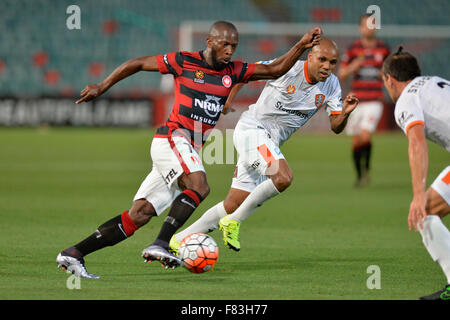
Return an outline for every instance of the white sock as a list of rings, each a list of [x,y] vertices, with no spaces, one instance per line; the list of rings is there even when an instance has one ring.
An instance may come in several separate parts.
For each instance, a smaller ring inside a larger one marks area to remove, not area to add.
[[[269,199],[276,195],[280,193],[277,189],[273,183],[271,179],[267,179],[256,187],[248,196],[240,206],[231,214],[229,216],[230,219],[239,221],[241,222],[248,218],[255,210],[259,206]]]
[[[179,233],[175,234],[175,241],[181,242],[184,238],[193,233],[199,233],[197,232],[207,233],[212,231],[218,228],[219,220],[223,217],[227,215],[222,201],[206,211],[202,216],[191,225]]]
[[[428,215],[423,221],[423,229],[419,229],[419,231],[422,236],[423,242],[427,250],[431,256],[433,260],[437,262],[441,267],[447,279],[447,284],[450,284],[450,232],[442,222],[439,216],[435,215]]]

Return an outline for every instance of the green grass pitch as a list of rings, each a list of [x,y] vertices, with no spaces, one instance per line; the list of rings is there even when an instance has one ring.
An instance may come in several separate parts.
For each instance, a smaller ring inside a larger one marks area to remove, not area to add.
[[[151,167],[149,149],[153,131],[136,129],[51,129],[0,128],[0,299],[281,299],[285,300],[310,299],[414,299],[442,288],[446,282],[439,266],[431,260],[417,233],[408,231],[407,215],[411,197],[410,176],[407,154],[407,140],[401,133],[377,134],[374,138],[371,186],[357,190],[353,188],[354,174],[350,158],[350,139],[344,135],[324,134],[297,134],[281,148],[294,172],[294,182],[286,192],[266,203],[241,225],[241,251],[237,253],[226,248],[218,231],[211,233],[220,246],[220,258],[214,270],[203,274],[191,274],[186,269],[165,270],[156,263],[145,264],[140,256],[141,250],[154,240],[162,223],[163,218],[155,218],[132,237],[114,247],[105,248],[86,257],[88,272],[102,275],[100,280],[80,279],[80,289],[68,290],[67,281],[70,275],[57,269],[55,259],[58,252],[91,234],[102,223],[129,208],[134,194]],[[206,165],[211,194],[187,222],[192,223],[208,208],[224,198],[230,185],[234,165]],[[449,152],[429,143],[430,160],[428,186],[449,162]],[[380,289],[368,289],[366,283],[371,274],[366,271],[372,264],[380,268]]]

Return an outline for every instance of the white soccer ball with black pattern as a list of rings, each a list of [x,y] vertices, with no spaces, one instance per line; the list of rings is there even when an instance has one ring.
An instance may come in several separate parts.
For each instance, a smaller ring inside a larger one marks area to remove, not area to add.
[[[218,260],[219,252],[218,245],[212,237],[203,233],[192,233],[181,241],[178,253],[180,258],[183,262],[185,267],[190,271],[194,273],[203,273],[212,269]]]

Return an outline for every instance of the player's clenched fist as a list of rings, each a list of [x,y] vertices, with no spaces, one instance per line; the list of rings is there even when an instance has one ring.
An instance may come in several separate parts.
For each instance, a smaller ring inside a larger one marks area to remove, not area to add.
[[[321,39],[322,31],[323,30],[319,27],[317,27],[312,29],[305,34],[300,41],[305,47],[307,49],[319,44]]]

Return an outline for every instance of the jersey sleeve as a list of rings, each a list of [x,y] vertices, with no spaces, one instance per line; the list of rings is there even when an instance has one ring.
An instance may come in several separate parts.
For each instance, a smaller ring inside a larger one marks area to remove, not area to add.
[[[160,73],[163,74],[169,74],[169,73],[175,76],[177,76],[181,75],[182,71],[182,63],[180,64],[181,57],[181,53],[179,52],[174,52],[170,53],[158,55],[157,56],[157,65]]]
[[[244,62],[238,61],[237,61],[233,64],[235,64],[235,69],[234,71],[236,75],[236,82],[239,83],[239,82],[246,83],[248,82],[250,78],[254,73],[255,68],[256,64],[249,64]]]
[[[341,114],[342,112],[342,93],[341,88],[339,82],[336,77],[334,84],[333,92],[330,98],[327,102],[326,109],[328,116],[333,115]]]
[[[263,64],[267,65],[275,61],[277,59],[273,59],[269,60],[263,60],[255,62],[255,64]]]
[[[395,119],[397,124],[403,131],[407,135],[410,128],[416,124],[425,125],[423,111],[417,100],[416,94],[406,92],[397,102],[394,113]]]

